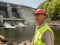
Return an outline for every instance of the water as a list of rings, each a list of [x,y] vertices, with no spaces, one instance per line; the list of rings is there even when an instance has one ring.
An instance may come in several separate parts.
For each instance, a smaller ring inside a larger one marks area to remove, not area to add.
[[[0,29],[0,34],[4,36],[9,40],[13,42],[15,42],[19,43],[26,40],[32,40],[32,39],[34,35],[34,33],[35,27],[20,27],[22,28],[12,29]],[[51,28],[53,29],[55,36],[54,37],[54,41],[55,45],[60,45],[60,28],[56,27]]]
[[[56,45],[60,45],[60,28],[59,27],[55,27],[53,28],[52,28],[54,32],[54,36],[55,40],[54,38],[54,44]]]
[[[7,29],[9,28],[5,29],[7,28],[3,29],[0,29],[0,34],[4,36],[9,40],[13,42],[15,42],[19,43],[26,40],[30,40],[31,41],[34,35],[34,27],[20,27],[22,28],[12,29]]]

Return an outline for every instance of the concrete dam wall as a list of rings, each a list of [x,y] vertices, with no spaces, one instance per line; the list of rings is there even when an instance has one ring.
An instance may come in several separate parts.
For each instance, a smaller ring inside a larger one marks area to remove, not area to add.
[[[27,7],[27,6],[23,6],[23,5],[10,4],[12,3],[0,2],[0,35],[2,35],[7,38],[8,40],[11,40],[12,42],[21,42],[25,40],[30,40],[31,41],[33,37],[34,34],[34,29],[36,29],[34,28],[34,25],[33,25],[35,21],[34,18],[33,14],[34,14],[35,8]],[[27,27],[24,27],[24,25],[28,25]],[[28,26],[32,24],[32,26]],[[18,25],[20,26],[18,27]],[[23,27],[21,27],[22,25]],[[20,24],[20,25],[19,24]]]

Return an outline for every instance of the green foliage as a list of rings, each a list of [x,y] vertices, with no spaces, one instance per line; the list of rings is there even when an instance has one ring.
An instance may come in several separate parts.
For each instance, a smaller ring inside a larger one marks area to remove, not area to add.
[[[60,20],[60,0],[48,0],[44,1],[44,2],[40,4],[38,8],[41,8],[46,10],[46,13],[49,19],[56,20]]]

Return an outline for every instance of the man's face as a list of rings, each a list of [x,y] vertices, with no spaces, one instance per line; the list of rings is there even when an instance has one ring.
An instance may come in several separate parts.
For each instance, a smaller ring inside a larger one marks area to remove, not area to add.
[[[44,14],[38,14],[40,15],[35,15],[35,18],[36,22],[38,25],[44,22],[45,16]]]

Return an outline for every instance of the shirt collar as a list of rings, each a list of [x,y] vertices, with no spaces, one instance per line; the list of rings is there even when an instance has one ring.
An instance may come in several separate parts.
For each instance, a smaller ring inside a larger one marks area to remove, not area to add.
[[[38,29],[46,24],[44,23],[39,26],[37,24],[36,29]]]

